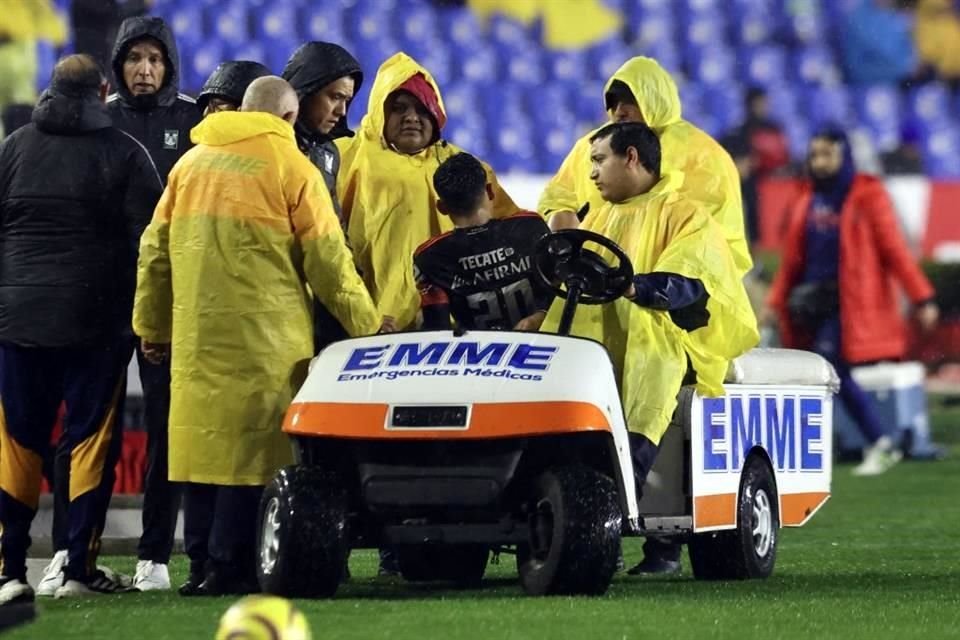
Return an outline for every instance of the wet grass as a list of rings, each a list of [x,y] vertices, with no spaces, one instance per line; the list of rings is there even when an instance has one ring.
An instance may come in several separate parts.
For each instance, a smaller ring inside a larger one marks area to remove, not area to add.
[[[783,531],[775,575],[763,582],[698,582],[689,577],[689,564],[684,567],[685,577],[655,580],[619,575],[607,595],[599,598],[528,598],[517,587],[512,557],[502,556],[501,563],[490,567],[484,588],[472,591],[441,590],[375,578],[376,558],[373,552],[356,552],[350,563],[354,578],[332,601],[299,601],[313,628],[314,638],[400,639],[589,638],[921,638],[928,640],[960,636],[960,404],[935,397],[933,416],[938,441],[950,444],[951,458],[938,462],[905,462],[882,477],[852,478],[849,465],[835,467],[834,496],[806,528]],[[146,640],[212,638],[219,615],[230,605],[230,599],[186,599],[170,594],[132,594],[79,602],[41,601],[36,623],[3,636],[9,639],[133,638]],[[630,540],[624,548],[628,564],[640,559],[640,541]],[[118,569],[131,569],[133,558],[110,558],[105,561]],[[177,584],[185,578],[186,564],[179,560],[172,567]]]

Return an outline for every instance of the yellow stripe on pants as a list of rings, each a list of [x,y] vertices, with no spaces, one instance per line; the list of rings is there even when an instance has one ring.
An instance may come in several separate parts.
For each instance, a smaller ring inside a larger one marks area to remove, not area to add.
[[[101,483],[106,459],[112,439],[114,422],[116,418],[116,411],[124,380],[122,375],[116,388],[105,416],[95,432],[74,447],[71,453],[69,498],[71,502],[80,496],[97,488]]]
[[[9,432],[1,398],[0,400],[0,488],[15,499],[33,510],[38,509],[42,472],[42,457],[37,453],[23,446],[16,441]]]

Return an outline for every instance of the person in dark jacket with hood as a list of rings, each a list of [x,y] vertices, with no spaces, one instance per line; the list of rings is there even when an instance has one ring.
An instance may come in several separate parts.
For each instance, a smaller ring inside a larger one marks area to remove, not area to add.
[[[334,141],[339,138],[355,136],[347,122],[347,112],[351,101],[363,83],[363,75],[359,62],[345,49],[337,44],[313,40],[302,45],[292,54],[281,75],[296,90],[300,103],[299,117],[294,127],[299,147],[321,172],[330,193],[337,216],[342,219],[341,205],[337,194],[336,181],[340,166],[340,152]],[[334,342],[349,337],[344,328],[322,304],[314,300],[314,339],[316,352]],[[391,551],[385,549],[380,552],[380,574],[391,575],[398,572],[395,557]]]
[[[201,119],[201,111],[193,99],[178,92],[179,58],[172,32],[162,19],[154,17],[132,17],[121,23],[114,49],[112,63],[118,91],[108,99],[108,109],[115,125],[139,140],[149,151],[165,184],[170,169],[191,146],[190,131]],[[179,492],[167,479],[168,462],[167,430],[170,396],[170,363],[154,364],[147,362],[138,346],[137,355],[143,392],[144,411],[147,433],[147,467],[144,483],[143,532],[139,545],[135,586],[142,591],[170,589],[167,566],[173,547],[174,533],[180,497]]]
[[[295,129],[298,145],[323,175],[333,200],[336,213],[340,216],[340,205],[336,190],[336,180],[340,164],[340,153],[334,142],[338,138],[354,136],[354,132],[348,128],[346,116],[349,105],[363,83],[363,74],[358,61],[341,46],[331,43],[315,41],[303,44],[296,50],[288,61],[281,76],[289,82],[296,92],[300,101],[300,110]]]
[[[114,481],[114,468],[120,453],[121,436],[118,406],[125,387],[125,371],[133,349],[131,319],[138,242],[162,190],[160,177],[146,149],[131,136],[112,126],[104,101],[108,86],[97,63],[88,55],[71,55],[56,64],[50,86],[41,97],[29,123],[0,144],[0,400],[0,468],[0,604],[32,600],[34,592],[25,580],[30,525],[39,503],[41,464],[61,402],[65,404],[64,442],[69,451],[68,561],[57,598],[116,592],[120,587],[95,568],[96,554]]]
[[[252,81],[263,76],[271,75],[271,71],[261,63],[252,61],[230,61],[219,64],[206,81],[197,97],[197,104],[205,117],[210,114],[221,111],[237,111],[241,105],[245,91]]]

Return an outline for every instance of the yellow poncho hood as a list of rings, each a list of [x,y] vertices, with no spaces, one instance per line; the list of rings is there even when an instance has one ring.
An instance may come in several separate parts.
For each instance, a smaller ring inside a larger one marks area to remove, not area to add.
[[[604,97],[614,81],[619,80],[628,86],[633,94],[646,124],[657,133],[661,144],[661,174],[683,174],[679,190],[685,197],[702,204],[704,211],[714,216],[722,228],[741,276],[752,268],[752,261],[745,237],[742,201],[739,173],[729,154],[709,135],[683,119],[677,86],[670,74],[653,58],[639,56],[630,59],[615,72],[604,87]],[[596,130],[579,139],[541,195],[537,210],[544,214],[553,211],[578,211],[583,204],[589,202],[591,212],[602,208],[605,204],[590,177],[590,139]]]
[[[710,397],[724,393],[722,383],[731,360],[756,345],[759,339],[756,319],[722,233],[715,221],[676,191],[681,176],[669,173],[649,192],[619,204],[607,204],[587,217],[581,228],[599,233],[617,242],[629,257],[636,273],[666,272],[700,280],[708,292],[707,310],[710,316],[706,326],[689,332],[678,327],[667,312],[643,308],[623,298],[607,305],[579,306],[570,334],[597,340],[605,345],[613,361],[629,430],[644,434],[656,444],[668,426],[676,404],[676,400],[689,360],[697,374],[697,391]],[[544,324],[544,331],[557,330],[563,300],[555,301]],[[599,252],[610,260],[609,252],[600,248]]]
[[[432,180],[434,172],[443,161],[463,150],[441,139],[414,155],[403,154],[390,148],[384,139],[385,103],[390,94],[415,74],[421,74],[434,90],[439,106],[443,109],[442,95],[432,75],[411,57],[401,52],[394,55],[382,64],[372,85],[367,114],[363,117],[356,137],[336,140],[341,152],[341,163],[337,181],[343,215],[358,267],[379,311],[395,318],[402,328],[414,324],[419,306],[419,299],[413,274],[413,254],[418,246],[432,237],[452,229],[450,219],[437,210],[437,197]],[[494,216],[500,217],[514,213],[518,208],[500,187],[491,168],[484,164],[495,193]]]
[[[262,485],[292,457],[288,439],[281,431],[282,417],[302,379],[313,350],[312,310],[314,294],[353,336],[375,333],[381,321],[356,271],[322,176],[297,148],[291,125],[267,113],[224,112],[208,116],[191,133],[196,144],[171,170],[168,184],[141,241],[133,325],[137,334],[149,342],[171,343],[171,397],[169,418],[170,480],[226,485]]]

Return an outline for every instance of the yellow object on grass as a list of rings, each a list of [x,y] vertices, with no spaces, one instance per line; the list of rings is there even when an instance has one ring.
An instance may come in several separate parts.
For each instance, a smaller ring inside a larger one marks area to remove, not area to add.
[[[291,447],[280,426],[285,411],[306,373],[306,365],[313,354],[312,291],[354,337],[378,331],[380,318],[356,271],[322,176],[298,150],[291,125],[268,113],[223,112],[206,117],[190,134],[196,145],[173,168],[166,188],[141,242],[133,323],[136,334],[153,343],[171,343],[171,403],[169,423],[170,480],[225,485],[264,485],[278,468],[291,461]]]
[[[308,623],[303,613],[291,601],[276,596],[254,595],[243,598],[230,607],[221,617],[216,635],[214,640],[311,640],[312,636]]]
[[[401,328],[413,325],[419,306],[419,296],[413,274],[413,254],[418,246],[432,237],[453,229],[451,221],[437,210],[437,195],[433,187],[433,174],[443,161],[463,150],[441,139],[412,156],[394,150],[384,141],[385,103],[390,94],[416,74],[421,74],[436,93],[441,111],[443,104],[439,89],[429,72],[405,53],[397,53],[382,64],[372,86],[367,113],[362,120],[356,137],[336,140],[341,152],[341,164],[337,184],[350,241],[359,269],[380,313],[394,317]],[[517,212],[517,206],[499,185],[492,169],[484,164],[495,193],[494,217],[502,217]]]
[[[648,309],[622,298],[605,305],[580,305],[570,334],[593,339],[605,345],[614,365],[628,428],[658,443],[670,422],[689,359],[697,375],[697,392],[711,397],[724,394],[722,383],[731,359],[754,347],[759,341],[756,319],[719,224],[677,190],[682,176],[668,173],[649,192],[619,204],[606,203],[587,217],[580,228],[602,234],[620,245],[631,260],[636,273],[666,272],[700,280],[708,293],[707,310],[710,316],[706,326],[688,332],[676,326],[668,312]],[[564,301],[556,300],[550,310],[542,330],[557,331]],[[599,254],[611,261],[610,251],[597,248]]]
[[[666,70],[652,58],[639,56],[631,59],[621,66],[607,82],[604,91],[605,95],[614,81],[619,80],[629,87],[637,102],[645,123],[657,133],[661,144],[661,174],[679,172],[683,174],[683,183],[678,189],[684,197],[699,203],[702,210],[714,216],[721,226],[732,253],[738,272],[742,276],[753,267],[744,232],[744,218],[739,175],[731,157],[710,135],[682,119],[679,95],[675,82]],[[603,200],[591,179],[590,140],[596,129],[578,140],[542,194],[537,209],[543,214],[555,211],[578,211],[584,203],[589,202],[591,212],[603,207]]]

